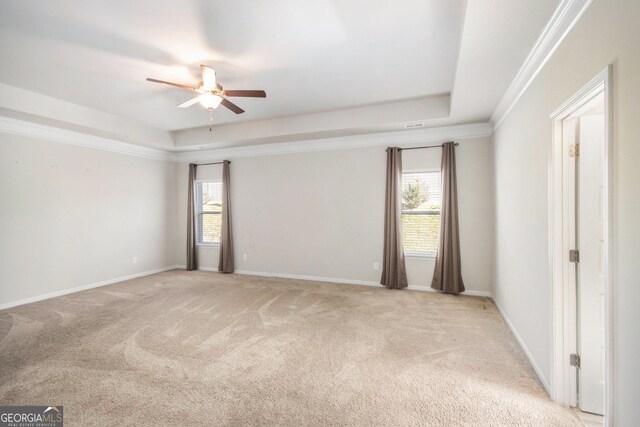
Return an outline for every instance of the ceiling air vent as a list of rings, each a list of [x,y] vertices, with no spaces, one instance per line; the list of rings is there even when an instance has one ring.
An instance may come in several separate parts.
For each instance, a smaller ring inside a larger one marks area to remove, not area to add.
[[[425,126],[425,123],[423,122],[415,122],[411,123],[408,123],[403,126],[407,129],[412,129],[421,128]]]

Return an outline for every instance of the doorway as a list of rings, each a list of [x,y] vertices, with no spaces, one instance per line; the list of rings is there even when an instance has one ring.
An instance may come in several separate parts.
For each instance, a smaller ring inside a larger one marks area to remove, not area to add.
[[[605,122],[604,117],[604,93],[600,93],[578,110],[562,121],[564,153],[567,174],[562,178],[567,180],[568,216],[568,234],[569,246],[576,249],[569,249],[569,281],[567,285],[575,289],[575,310],[576,317],[575,352],[570,353],[570,363],[575,375],[576,405],[581,411],[604,416],[605,357],[604,332],[604,283],[605,274],[603,258],[604,250],[604,171],[603,162]]]
[[[612,162],[610,66],[552,114],[554,132],[550,160],[550,259],[553,289],[552,296],[553,317],[552,324],[552,367],[551,390],[552,398],[559,403],[574,407],[583,412],[604,416],[607,425],[612,425],[612,375],[611,292],[612,284],[611,205]]]

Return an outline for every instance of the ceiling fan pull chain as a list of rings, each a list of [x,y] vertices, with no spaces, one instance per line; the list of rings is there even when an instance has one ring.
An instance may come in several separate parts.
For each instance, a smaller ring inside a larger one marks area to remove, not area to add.
[[[209,128],[210,132],[212,131],[213,121],[213,109],[210,108],[209,110],[210,116],[210,123]]]

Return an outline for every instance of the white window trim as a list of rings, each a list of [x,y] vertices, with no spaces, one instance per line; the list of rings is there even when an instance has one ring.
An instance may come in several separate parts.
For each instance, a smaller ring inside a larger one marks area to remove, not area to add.
[[[404,254],[405,258],[414,259],[435,259],[437,256],[437,252],[423,252],[405,251]],[[422,169],[412,168],[407,169],[403,169],[401,174],[408,173],[424,173],[441,172],[441,168]]]
[[[439,168],[423,169],[414,168],[411,168],[407,169],[403,169],[402,171],[403,175],[405,173],[422,173],[437,172],[441,172],[441,169]]]
[[[222,183],[222,179],[198,179],[194,180],[193,189],[194,199],[197,192],[197,187],[199,183]],[[196,238],[196,246],[209,247],[220,247],[221,243],[219,242],[199,242],[199,236],[197,233]],[[196,207],[194,210],[194,224],[196,227],[196,231],[198,234],[197,223],[197,217],[199,213]]]
[[[220,245],[220,243],[218,242],[208,242],[204,243],[196,243],[197,246],[210,247],[219,247]]]
[[[194,184],[201,183],[222,183],[222,180],[218,178],[214,179],[202,179],[194,180]]]
[[[405,252],[405,258],[416,259],[425,259],[423,258],[430,259],[435,259],[437,255],[437,253],[433,252]]]

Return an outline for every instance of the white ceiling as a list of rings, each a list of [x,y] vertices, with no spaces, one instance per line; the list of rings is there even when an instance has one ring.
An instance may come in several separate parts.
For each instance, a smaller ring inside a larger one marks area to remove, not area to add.
[[[499,0],[468,0],[463,35],[460,47],[460,54],[457,66],[451,109],[451,116],[462,122],[470,122],[484,120],[491,116],[499,101],[505,93],[558,4],[558,0],[531,0],[527,1]]]
[[[141,0],[115,3],[111,0],[2,1],[0,24],[0,82],[134,119],[153,127],[170,130],[201,126],[209,123],[206,110],[196,107],[185,110],[175,109],[177,104],[191,97],[191,93],[146,82],[146,77],[192,84],[199,81],[199,63],[211,64],[217,71],[219,81],[228,89],[264,89],[269,94],[267,100],[235,99],[247,112],[240,117],[224,109],[217,110],[216,122],[234,122],[315,112],[451,92],[464,9],[464,0],[389,1],[323,0],[273,0],[269,1],[241,0],[230,2],[158,0]]]
[[[418,0],[288,0],[219,2],[203,0],[139,0],[119,3],[111,0],[24,0],[18,1],[0,0],[0,83],[105,112],[151,128],[175,131],[208,125],[208,113],[198,105],[182,111],[175,106],[191,97],[189,92],[144,81],[148,77],[188,84],[198,83],[200,62],[214,67],[225,89],[265,89],[268,99],[234,98],[247,113],[238,116],[223,108],[216,109],[215,122],[227,128],[223,135],[240,135],[245,122],[260,120],[258,129],[272,140],[280,136],[269,120],[295,128],[297,133],[318,132],[321,128],[305,125],[322,119],[322,130],[356,129],[422,119],[434,125],[487,121],[553,12],[560,0]],[[421,118],[419,111],[437,111]],[[442,99],[449,104],[442,113]],[[345,115],[354,117],[347,126]]]

